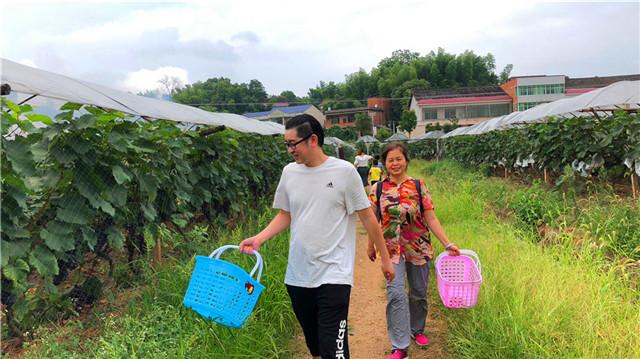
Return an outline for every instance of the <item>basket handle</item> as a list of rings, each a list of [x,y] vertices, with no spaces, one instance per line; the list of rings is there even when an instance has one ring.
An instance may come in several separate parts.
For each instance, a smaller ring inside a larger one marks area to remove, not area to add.
[[[464,249],[463,249],[459,251],[461,254],[469,256],[474,259],[477,265],[479,273],[482,274],[481,263],[478,256],[475,251]]]
[[[478,256],[475,251],[465,249],[461,249],[460,252],[461,255],[465,255],[471,257],[476,263],[479,272],[482,273],[481,267],[481,263]],[[449,255],[447,250],[446,250],[442,252],[441,252],[436,259],[435,265],[437,266],[442,257],[447,256]]]
[[[261,256],[255,249],[252,254],[256,257],[256,263],[254,267],[250,273],[250,277],[253,277],[256,271],[258,272],[256,279],[259,283],[261,278],[263,267],[263,260]],[[218,248],[212,252],[209,256],[211,258],[219,259],[223,252],[229,249],[240,249],[240,247],[236,245],[225,245]]]

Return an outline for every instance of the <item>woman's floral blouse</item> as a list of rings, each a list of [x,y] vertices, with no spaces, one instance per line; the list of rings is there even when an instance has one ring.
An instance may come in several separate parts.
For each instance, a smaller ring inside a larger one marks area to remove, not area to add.
[[[417,265],[422,265],[432,258],[433,254],[429,231],[420,213],[419,198],[414,179],[410,177],[399,184],[393,183],[389,177],[375,184],[370,191],[369,199],[375,212],[379,203],[376,194],[377,185],[383,185],[380,201],[381,217],[381,226],[389,254],[394,263],[399,263],[400,255],[404,255],[405,261]],[[434,208],[431,196],[422,178],[420,182],[423,206],[424,211],[433,210]]]

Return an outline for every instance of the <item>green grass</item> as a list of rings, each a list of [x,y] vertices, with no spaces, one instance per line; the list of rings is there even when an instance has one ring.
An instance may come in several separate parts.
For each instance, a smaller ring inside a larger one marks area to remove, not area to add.
[[[96,338],[79,346],[79,342],[83,341],[72,327],[84,325],[79,322],[67,327],[57,327],[42,331],[42,338],[31,344],[26,356],[30,358],[71,358],[75,357],[126,358],[268,358],[288,356],[288,343],[296,328],[295,321],[283,281],[288,251],[287,234],[282,234],[269,241],[260,251],[266,261],[261,282],[267,286],[243,329],[230,329],[205,320],[193,311],[184,308],[182,301],[194,263],[193,254],[207,255],[222,244],[236,244],[245,237],[255,234],[269,222],[274,212],[262,204],[256,210],[257,218],[234,229],[218,231],[217,238],[209,238],[203,230],[196,230],[191,242],[181,244],[179,249],[186,254],[166,259],[161,267],[147,277],[147,284],[142,286],[140,295],[131,299],[128,308],[121,313],[110,313],[100,320],[101,334]],[[250,270],[254,263],[252,257],[228,251],[222,256]]]
[[[449,327],[449,346],[457,358],[614,358],[640,358],[640,293],[608,263],[601,247],[588,245],[574,246],[572,241],[544,246],[538,244],[539,238],[517,219],[505,221],[496,218],[493,210],[503,210],[511,204],[514,189],[502,181],[493,180],[450,163],[427,164],[419,161],[412,163],[412,173],[424,175],[433,194],[436,212],[450,239],[464,248],[472,249],[479,254],[483,268],[483,281],[478,306],[469,310],[451,310],[443,308],[438,297],[435,282],[431,284],[432,303],[445,313]]]
[[[541,186],[525,187],[490,178],[448,162],[430,163],[416,161],[411,164],[412,175],[424,175],[433,195],[437,214],[451,240],[463,248],[474,249],[482,261],[484,278],[478,305],[471,310],[449,310],[442,306],[437,295],[435,276],[431,276],[430,303],[446,316],[449,330],[447,346],[456,358],[640,358],[640,291],[632,285],[635,277],[620,276],[622,270],[614,264],[633,253],[637,208],[627,201],[606,198],[580,199],[573,203]],[[142,281],[136,282],[135,293],[124,310],[109,312],[91,322],[77,321],[40,331],[26,353],[26,358],[254,358],[291,357],[288,344],[297,327],[282,280],[286,267],[288,241],[286,233],[272,239],[260,250],[267,262],[262,281],[267,287],[244,329],[230,329],[215,325],[183,307],[181,303],[193,265],[193,254],[206,254],[224,243],[237,243],[244,237],[254,234],[269,222],[274,212],[265,205],[257,205],[251,220],[232,230],[221,230],[213,234],[203,228],[197,228],[188,235],[189,239],[177,238],[170,242],[175,248],[157,271],[148,271]],[[561,233],[551,244],[542,240],[534,229],[542,222]],[[245,268],[250,268],[253,260],[248,256],[228,254]],[[80,334],[90,326],[99,328],[99,334],[88,341]],[[612,250],[628,240],[630,250],[622,248],[620,253]],[[580,229],[572,232],[565,230],[572,225]],[[581,202],[579,208],[568,204]],[[117,292],[106,295],[116,298]],[[435,244],[436,252],[443,249]]]

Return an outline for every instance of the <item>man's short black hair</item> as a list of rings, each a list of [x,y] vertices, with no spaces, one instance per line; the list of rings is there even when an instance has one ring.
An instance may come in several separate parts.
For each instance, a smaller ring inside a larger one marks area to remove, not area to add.
[[[296,129],[297,137],[303,138],[315,134],[318,138],[318,142],[319,146],[323,146],[324,142],[324,132],[322,127],[318,120],[316,120],[313,116],[306,114],[301,114],[293,117],[285,123],[285,130]]]

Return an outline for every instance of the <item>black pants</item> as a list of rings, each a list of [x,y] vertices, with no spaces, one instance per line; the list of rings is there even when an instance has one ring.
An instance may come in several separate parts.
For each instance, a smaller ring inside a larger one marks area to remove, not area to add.
[[[347,322],[351,285],[325,284],[315,288],[306,288],[286,285],[289,294],[294,312],[303,330],[307,346],[312,356],[320,356],[324,359],[332,358],[349,359]]]
[[[368,184],[368,179],[369,167],[365,167],[363,166],[361,167],[357,167],[357,171],[359,174],[361,178],[364,187],[365,185],[365,188]]]

